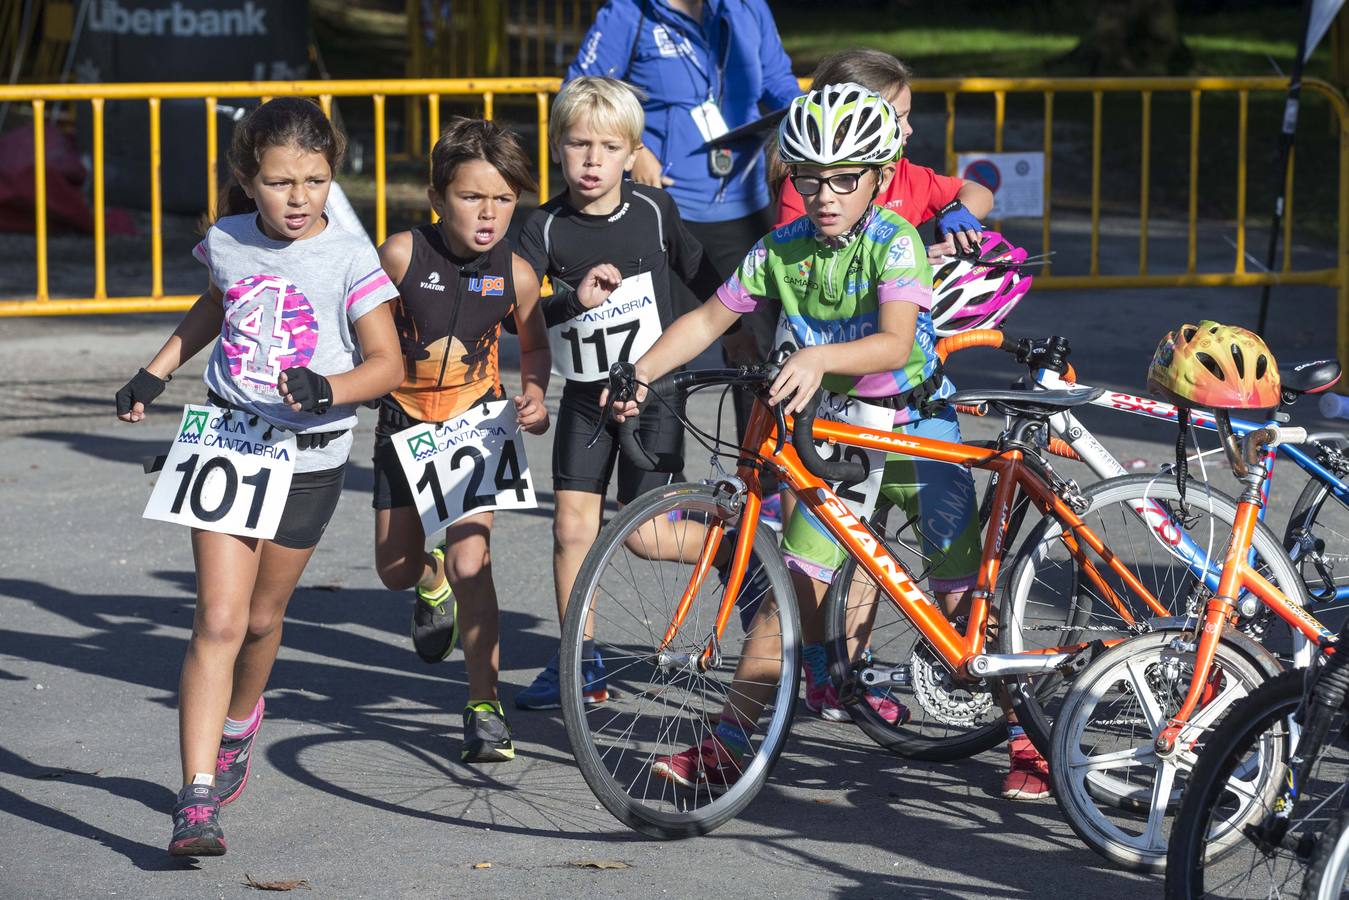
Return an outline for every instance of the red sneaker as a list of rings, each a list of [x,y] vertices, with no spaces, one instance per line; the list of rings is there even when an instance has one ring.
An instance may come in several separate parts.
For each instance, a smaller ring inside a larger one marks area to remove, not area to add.
[[[742,759],[724,746],[718,738],[711,736],[698,745],[677,754],[658,758],[652,765],[652,773],[685,788],[705,788],[715,795],[722,795],[736,784],[742,772],[743,764]]]
[[[1051,792],[1048,763],[1035,748],[1029,738],[1023,735],[1014,739],[1009,743],[1010,769],[1004,780],[1001,793],[1004,798],[1018,800],[1037,800],[1050,796]]]

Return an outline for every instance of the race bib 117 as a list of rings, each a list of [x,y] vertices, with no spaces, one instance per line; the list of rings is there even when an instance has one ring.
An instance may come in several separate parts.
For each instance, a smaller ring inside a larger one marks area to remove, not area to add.
[[[603,304],[552,327],[548,331],[554,373],[572,381],[591,382],[607,378],[610,366],[616,362],[634,362],[650,349],[661,334],[661,325],[651,274],[644,272],[625,279]]]

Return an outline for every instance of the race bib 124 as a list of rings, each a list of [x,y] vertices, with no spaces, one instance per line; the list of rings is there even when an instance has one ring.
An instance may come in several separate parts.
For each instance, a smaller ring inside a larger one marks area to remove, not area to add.
[[[500,509],[529,509],[537,506],[525,451],[513,404],[508,399],[477,405],[444,424],[420,423],[391,436],[403,471],[413,490],[425,533],[431,536],[470,514]]]

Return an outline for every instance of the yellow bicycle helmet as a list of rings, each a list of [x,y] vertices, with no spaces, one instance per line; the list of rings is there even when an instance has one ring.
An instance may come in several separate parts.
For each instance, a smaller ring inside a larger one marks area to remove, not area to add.
[[[1223,410],[1250,410],[1271,408],[1280,402],[1280,380],[1276,361],[1263,340],[1256,334],[1243,328],[1205,320],[1196,325],[1186,324],[1166,336],[1157,347],[1148,372],[1148,388],[1151,393],[1183,407],[1201,407]]]

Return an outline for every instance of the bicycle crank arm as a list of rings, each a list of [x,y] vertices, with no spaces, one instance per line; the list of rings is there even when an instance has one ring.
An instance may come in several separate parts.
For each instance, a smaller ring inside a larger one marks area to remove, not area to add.
[[[1069,662],[1074,654],[1066,652],[1051,654],[1038,655],[1022,654],[980,654],[972,657],[967,664],[967,668],[971,675],[981,678],[1028,674],[1041,674],[1054,672]]]
[[[912,683],[912,665],[886,666],[871,665],[861,670],[859,674],[861,682],[869,687],[880,685],[895,685],[906,686]]]

